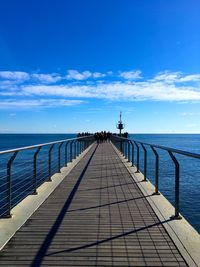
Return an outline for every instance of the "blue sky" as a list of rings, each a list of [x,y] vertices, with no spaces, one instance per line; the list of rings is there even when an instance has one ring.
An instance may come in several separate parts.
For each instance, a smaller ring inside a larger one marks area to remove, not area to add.
[[[10,132],[45,133],[64,133],[69,132],[106,130],[115,131],[116,124],[121,110],[128,133],[200,133],[200,126],[199,122],[200,112],[200,2],[196,0],[85,0],[19,0],[2,0],[0,11],[0,133]]]

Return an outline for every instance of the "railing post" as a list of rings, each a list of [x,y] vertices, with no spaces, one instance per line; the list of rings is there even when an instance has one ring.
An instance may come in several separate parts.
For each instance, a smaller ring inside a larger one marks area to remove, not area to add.
[[[65,166],[67,166],[68,158],[68,153],[67,155],[68,149],[67,150],[69,142],[68,140],[65,145]]]
[[[123,152],[123,142],[121,138],[120,141],[120,152],[123,153],[122,150]],[[116,141],[117,141],[117,140],[116,139]]]
[[[137,141],[134,141],[135,147],[136,145],[137,153],[136,151],[137,155],[137,160],[136,169],[137,167],[136,171],[138,173],[139,172],[140,158],[139,147],[137,143],[135,142]]]
[[[32,194],[35,195],[37,194],[37,156],[41,149],[41,147],[38,147],[35,153],[34,152],[33,161],[33,190]]]
[[[58,148],[58,171],[60,174],[61,170],[61,148],[64,142],[61,142],[61,143]]]
[[[78,147],[77,155],[79,156],[81,152],[80,145],[80,140],[77,140],[77,149]]]
[[[84,141],[80,140],[80,153],[84,152],[83,151],[83,142]]]
[[[88,145],[88,141],[86,140],[84,140],[85,142],[84,150],[87,149]]]
[[[154,191],[153,195],[160,195],[159,190],[159,155],[156,150],[153,146],[150,146],[155,156],[155,193]]]
[[[85,142],[86,141],[82,140],[82,153],[84,151],[85,147]]]
[[[180,170],[179,163],[175,156],[174,155],[171,151],[168,151],[169,154],[175,165],[175,215],[171,217],[174,219],[181,219],[181,216],[179,214],[179,203],[180,205],[179,199],[180,189],[179,191],[180,179]]]
[[[128,162],[130,162],[130,141],[128,141]]]
[[[79,140],[80,144],[80,155],[82,152],[82,140]]]
[[[123,156],[124,154],[124,142],[125,141],[121,140],[122,149],[121,152]]]
[[[127,142],[123,141],[123,155],[126,159],[126,143]]]
[[[130,142],[132,147],[132,166],[134,166],[134,144],[131,140]]]
[[[49,176],[47,181],[52,181],[51,176],[51,170],[52,172],[51,167],[51,157],[52,159],[51,154],[52,150],[55,144],[52,144],[50,147],[48,154],[48,158],[49,170]]]
[[[82,143],[82,153],[84,151],[85,147],[85,142],[83,138]]]
[[[125,149],[124,154],[126,160],[127,158],[127,141],[125,141]]]
[[[76,159],[77,147],[77,141],[75,139],[74,144],[74,159]]]
[[[74,141],[71,141],[70,146],[70,161],[71,163],[73,158],[72,153],[72,146]]]
[[[140,143],[144,151],[144,180],[142,181],[147,181],[147,151],[143,143]]]
[[[7,164],[7,209],[6,213],[3,217],[7,218],[11,218],[12,216],[11,212],[11,208],[12,202],[11,204],[12,199],[12,195],[11,197],[12,191],[12,164],[18,153],[18,151],[14,152],[14,153],[9,160]]]

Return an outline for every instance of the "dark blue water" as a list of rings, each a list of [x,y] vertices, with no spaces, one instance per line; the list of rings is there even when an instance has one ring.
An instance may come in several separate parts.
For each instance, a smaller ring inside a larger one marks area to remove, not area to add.
[[[36,145],[38,144],[50,142],[62,140],[76,137],[76,134],[0,134],[0,151],[5,150],[17,148],[27,146]]]
[[[200,160],[198,160],[179,155],[177,158],[180,163],[181,176],[180,197],[180,210],[182,214],[193,226],[200,233],[200,199],[199,195],[200,187]],[[128,136],[132,139],[148,143],[166,146],[183,150],[196,153],[200,153],[200,135],[196,134],[135,134]],[[21,193],[24,197],[29,194],[32,187],[31,173],[33,172],[33,157],[34,151],[28,151],[18,154],[14,162],[13,173],[13,206],[22,199],[18,195]],[[75,134],[0,134],[0,151],[4,150],[31,145],[71,138],[75,137]],[[160,158],[159,189],[172,204],[174,204],[174,186],[175,182],[174,175],[174,165],[167,152],[165,152],[158,150]],[[37,174],[38,180],[38,186],[46,179],[48,178],[48,148],[47,148],[40,151],[38,158],[39,165]],[[0,155],[0,190],[2,193],[2,201],[0,201],[0,205],[3,206],[3,201],[6,197],[6,173],[5,162],[9,159]],[[154,172],[155,160],[154,155],[151,150],[147,146],[148,157],[147,164],[147,178],[154,184]],[[57,172],[58,165],[57,164],[57,147],[55,147],[52,156],[52,169],[53,173]],[[140,170],[143,171],[143,154],[141,149]],[[64,158],[62,157],[62,164],[64,164]],[[64,147],[62,147],[62,153],[64,153]]]

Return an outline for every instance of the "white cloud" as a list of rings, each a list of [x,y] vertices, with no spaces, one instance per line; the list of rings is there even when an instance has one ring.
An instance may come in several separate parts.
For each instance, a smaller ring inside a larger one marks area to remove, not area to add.
[[[0,78],[3,79],[16,81],[20,81],[20,82],[28,80],[30,77],[30,75],[28,73],[19,71],[0,71]]]
[[[193,75],[188,75],[184,76],[179,79],[179,82],[196,82],[200,81],[200,74],[191,74]]]
[[[120,72],[120,75],[119,76],[125,79],[130,80],[136,80],[142,78],[141,75],[141,71],[139,70],[135,70],[137,71],[132,71]]]
[[[99,72],[95,72],[91,75],[95,78],[102,78],[106,76],[105,74]]]
[[[7,109],[14,108],[23,109],[39,107],[47,107],[66,106],[73,106],[82,104],[85,101],[80,100],[76,100],[60,99],[43,99],[27,100],[23,100],[9,99],[11,100],[0,101],[0,109]]]
[[[98,72],[95,72],[93,73],[89,71],[86,71],[80,72],[76,70],[68,70],[67,73],[66,78],[69,80],[79,80],[77,81],[85,80],[89,78],[98,78],[105,77],[106,75],[102,73]]]
[[[51,106],[74,105],[83,103],[79,99],[93,98],[117,101],[121,100],[126,101],[164,101],[195,102],[200,101],[200,86],[199,84],[200,74],[196,74],[184,75],[180,72],[171,72],[167,71],[157,74],[151,79],[136,80],[140,77],[141,71],[129,72],[121,72],[120,75],[127,78],[123,81],[120,77],[118,72],[118,79],[107,79],[94,80],[86,80],[89,78],[99,78],[104,73],[86,71],[81,73],[75,70],[72,70],[67,73],[73,81],[67,81],[59,74],[30,74],[30,79],[20,83],[14,83],[14,80],[0,80],[0,95],[8,100],[0,102],[3,107],[14,105],[17,106],[28,106],[27,103],[31,106]],[[23,100],[16,101],[8,99],[16,96],[20,99],[23,98],[27,98],[27,101]],[[47,99],[48,97],[55,98],[62,98],[54,101]],[[9,75],[4,73],[3,77],[12,77]],[[43,96],[43,100],[34,99],[38,98]],[[56,84],[56,82],[62,80],[62,83]],[[105,76],[109,76],[107,72]],[[61,99],[63,98],[68,98],[65,100]],[[76,100],[71,100],[72,97]]]
[[[62,78],[59,74],[55,73],[51,74],[32,74],[32,78],[39,82],[47,84],[51,83],[55,83],[61,80]]]
[[[181,74],[180,72],[175,72],[165,71],[163,72],[159,72],[154,78],[155,81],[163,81],[171,83],[176,81],[180,78]]]
[[[200,74],[182,75],[184,74],[180,72],[176,72],[164,71],[159,73],[154,77],[153,81],[163,81],[167,83],[175,83],[192,82],[196,82],[200,81]]]
[[[67,79],[72,80],[83,80],[87,79],[92,76],[92,73],[88,71],[85,71],[81,73],[76,70],[68,70],[68,75],[66,77]]]
[[[120,82],[116,83],[112,82],[112,83],[92,85],[57,85],[52,86],[48,85],[34,86],[24,86],[22,89],[22,94],[28,95],[49,96],[69,97],[88,98],[98,98],[114,100],[119,100],[138,101],[145,100],[168,101],[200,101],[200,90],[196,90],[196,88],[190,87],[178,87],[172,84],[168,84],[161,82],[135,82],[131,84],[128,84]]]

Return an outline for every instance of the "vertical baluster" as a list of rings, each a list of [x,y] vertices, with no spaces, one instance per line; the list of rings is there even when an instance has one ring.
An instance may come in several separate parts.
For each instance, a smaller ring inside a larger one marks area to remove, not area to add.
[[[71,141],[70,146],[70,161],[71,163],[73,159],[72,150],[72,146],[74,141]]]
[[[69,141],[67,141],[65,145],[65,166],[67,166],[68,160],[68,147]]]
[[[11,218],[12,216],[11,212],[12,202],[12,164],[16,157],[18,153],[18,151],[14,152],[14,153],[9,160],[7,164],[7,208],[6,212],[3,217],[7,218]]]
[[[38,147],[34,154],[33,159],[33,190],[32,194],[35,195],[37,194],[37,157],[41,149],[41,147]]]
[[[134,144],[131,140],[132,152],[132,166],[134,166]]]
[[[141,145],[144,151],[144,180],[142,181],[147,181],[147,151],[143,143],[141,143]]]
[[[140,163],[140,156],[139,147],[136,141],[134,141],[135,147],[136,145],[137,153],[136,151],[137,159],[136,169],[137,167],[136,171],[138,174],[139,170],[140,166],[139,167]]]
[[[171,151],[168,151],[169,154],[174,163],[175,167],[175,215],[171,217],[175,219],[181,219],[181,216],[179,214],[179,207],[180,201],[179,196],[180,192],[179,188],[180,180],[180,170],[179,163],[175,156],[174,155]]]
[[[77,147],[77,141],[75,139],[74,144],[74,159],[76,159]]]
[[[58,146],[58,171],[60,174],[61,170],[61,148],[64,142],[60,142],[62,143]]]
[[[130,141],[128,141],[128,162],[130,162]]]
[[[52,172],[51,165],[52,156],[51,153],[54,146],[54,145],[55,144],[51,145],[48,153],[48,157],[49,159],[48,158],[49,170],[49,174],[48,181],[52,181],[51,178],[52,174],[51,176]]]
[[[155,190],[154,195],[158,195],[160,194],[159,191],[159,156],[156,150],[153,146],[150,146],[155,156]]]

